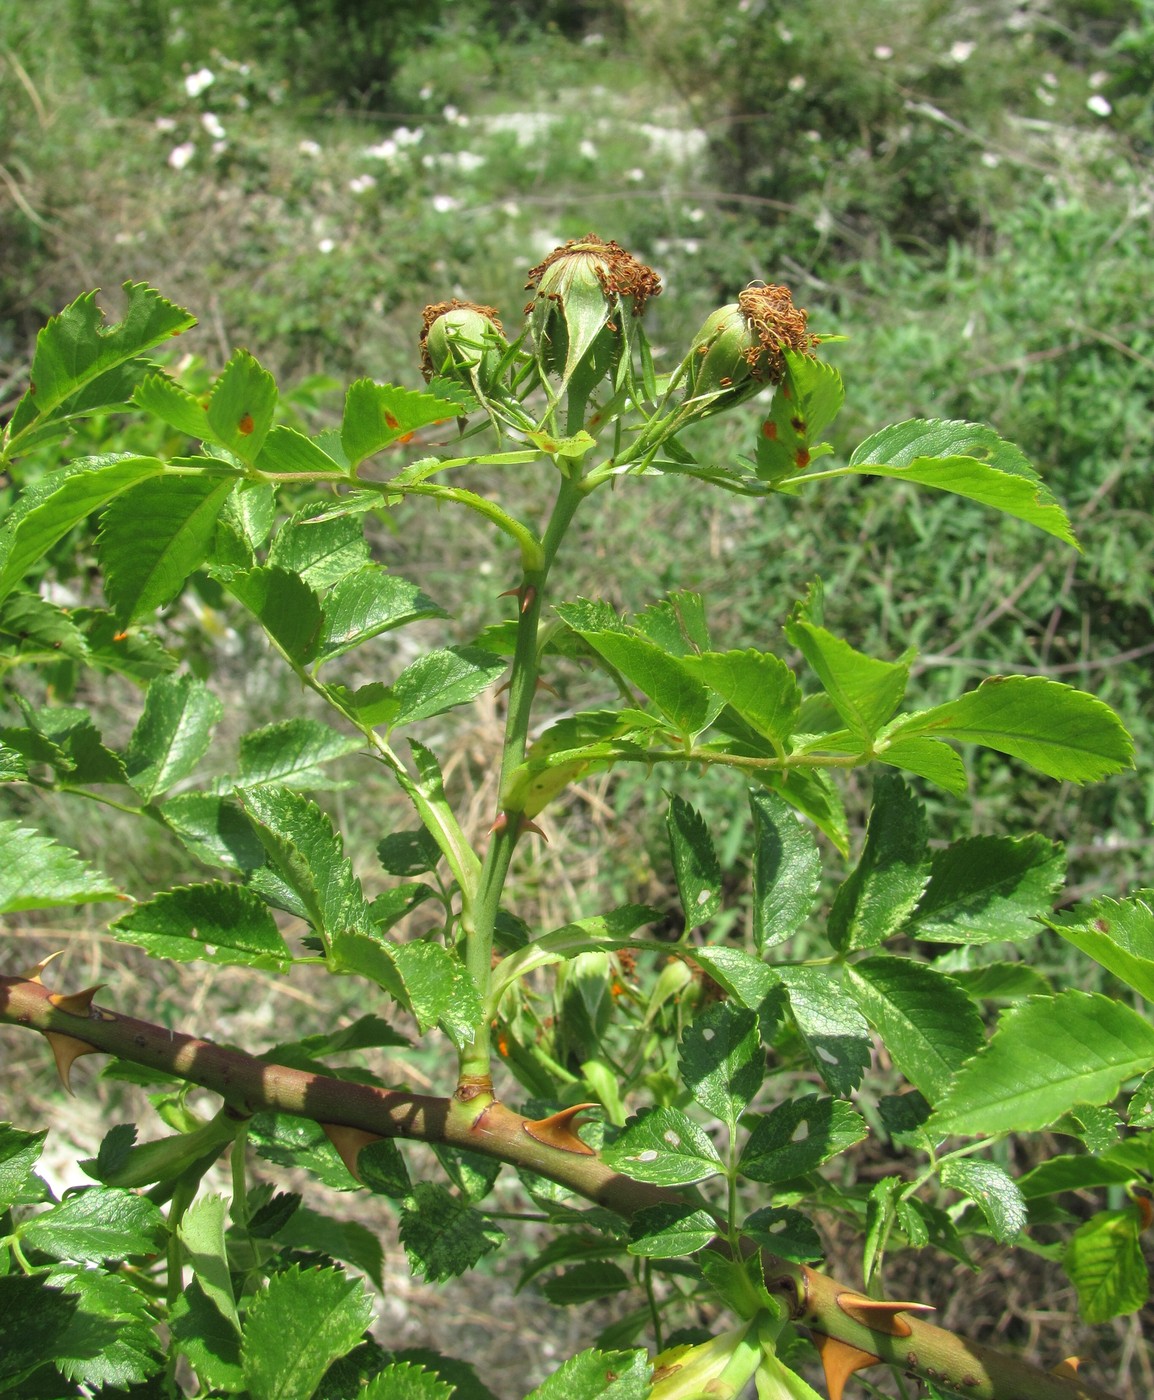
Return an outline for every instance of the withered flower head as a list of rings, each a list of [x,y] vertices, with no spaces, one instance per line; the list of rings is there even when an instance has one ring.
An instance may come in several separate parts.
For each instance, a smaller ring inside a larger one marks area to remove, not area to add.
[[[606,241],[592,233],[559,247],[531,271],[526,287],[536,294],[525,307],[542,369],[560,376],[567,384],[581,364],[596,377],[607,370],[613,356],[630,343],[628,330],[621,318],[641,316],[648,299],[659,294],[662,286],[656,273],[614,241]]]
[[[751,380],[757,383],[780,384],[786,373],[785,351],[810,355],[820,338],[807,332],[807,312],[794,306],[788,287],[760,284],[748,287],[738,295],[737,303],[719,308],[709,316],[693,342],[689,376],[691,394],[697,396],[717,393]]]
[[[504,347],[503,328],[495,308],[455,299],[426,306],[422,315],[422,329],[419,341],[421,356],[421,370],[427,380],[438,374],[469,379],[473,372],[481,370],[487,361],[499,359]]]
[[[542,298],[562,303],[572,287],[588,286],[594,278],[607,302],[631,299],[633,316],[641,316],[649,298],[661,293],[661,280],[654,271],[612,240],[606,242],[593,232],[581,238],[570,240],[553,251],[530,271],[526,289],[536,291],[537,295],[524,309],[528,315]]]

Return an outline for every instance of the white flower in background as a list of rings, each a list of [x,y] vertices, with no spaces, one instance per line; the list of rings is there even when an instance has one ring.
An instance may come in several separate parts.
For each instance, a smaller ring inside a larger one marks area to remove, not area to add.
[[[393,139],[386,139],[377,144],[363,149],[362,153],[366,158],[384,160],[394,160],[398,153],[398,145]]]
[[[503,203],[500,207],[503,214],[508,218],[512,219],[517,218],[520,214],[520,206],[516,201],[510,200]]]
[[[990,169],[998,168],[1000,164],[1000,156],[993,152],[987,151],[981,155],[981,161],[984,166]]]
[[[1098,70],[1088,76],[1088,83],[1092,90],[1098,90],[1108,82],[1109,75],[1106,71]]]
[[[637,183],[643,183],[646,179],[646,172],[641,167],[634,167],[626,172],[626,178],[632,182]]]
[[[419,143],[423,138],[423,128],[412,129],[402,126],[394,130],[391,137],[398,147],[403,147]]]
[[[599,47],[605,43],[605,36],[597,32],[590,32],[585,34],[582,40],[583,45],[590,48]]]
[[[958,64],[965,63],[972,55],[976,47],[975,42],[957,41],[951,45],[949,53],[951,60]]]
[[[1095,94],[1088,99],[1086,105],[1094,114],[1104,117],[1109,116],[1113,110],[1111,104],[1108,99],[1099,94]]]
[[[584,159],[592,161],[597,159],[598,153],[596,145],[587,138],[581,141],[579,145],[579,153]]]
[[[795,74],[789,80],[787,84],[788,90],[792,92],[801,92],[806,86],[806,77],[802,74]]]
[[[873,56],[880,61],[889,61],[893,56],[893,48],[887,45],[877,45],[873,51]]]
[[[319,252],[326,255],[332,252],[335,247],[335,241],[331,238],[326,237],[319,240],[317,246]]]
[[[364,193],[375,187],[376,181],[373,176],[366,174],[356,176],[348,182],[348,187],[353,193],[358,194]]]
[[[179,171],[185,168],[193,158],[196,152],[196,145],[190,141],[181,144],[173,148],[168,157],[167,163],[173,169]]]
[[[453,212],[461,207],[461,202],[453,196],[443,194],[433,195],[430,202],[435,212],[442,214]]]
[[[215,81],[215,74],[209,68],[202,68],[184,78],[185,91],[189,97],[194,98],[198,96]]]
[[[452,155],[448,163],[453,165],[463,173],[468,174],[473,173],[486,163],[486,157],[473,151],[463,150]]]
[[[419,91],[419,98],[423,101],[429,101],[432,97],[434,93],[434,87],[430,84],[425,84]]]
[[[442,114],[446,122],[450,123],[455,123],[459,115],[459,109],[453,104],[446,104],[442,110]]]
[[[700,223],[706,218],[706,211],[702,208],[696,207],[686,212],[686,216],[692,223]]]
[[[1057,88],[1059,85],[1059,79],[1053,72],[1046,72],[1041,75],[1041,80],[1044,85],[1049,88]]]
[[[1040,102],[1046,106],[1054,106],[1056,99],[1054,94],[1044,87],[1038,86],[1035,90],[1035,95]]]
[[[311,157],[319,157],[322,153],[322,148],[319,143],[314,140],[308,139],[302,139],[298,145],[298,149],[301,154]]]
[[[213,155],[220,156],[228,149],[228,143],[224,140],[214,141],[212,148]]]
[[[162,116],[156,118],[154,124],[155,129],[161,133],[170,133],[176,129],[177,123],[172,117]]]
[[[216,114],[211,112],[205,112],[201,118],[201,124],[209,135],[217,141],[223,140],[227,136],[224,128]]]

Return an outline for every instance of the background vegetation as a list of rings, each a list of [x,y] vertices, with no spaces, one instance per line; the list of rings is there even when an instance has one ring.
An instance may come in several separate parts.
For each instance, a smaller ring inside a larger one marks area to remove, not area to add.
[[[848,484],[802,513],[786,502],[686,505],[660,482],[623,483],[562,565],[568,593],[598,593],[605,560],[627,560],[631,588],[611,601],[632,608],[673,587],[702,587],[729,600],[712,625],[722,645],[777,645],[781,614],[809,576],[825,580],[829,625],[874,655],[920,649],[919,700],[943,699],[988,673],[1040,670],[1097,693],[1118,709],[1138,742],[1139,769],[1098,789],[1040,786],[1005,758],[983,758],[972,803],[932,807],[943,833],[962,817],[977,830],[1043,831],[1071,846],[1071,898],[1149,883],[1148,832],[1154,809],[1152,515],[1154,321],[1146,288],[1154,258],[1154,7],[1146,0],[1036,0],[1030,4],[873,0],[837,7],[806,0],[454,0],[373,7],[341,0],[169,4],[161,0],[0,0],[0,409],[22,392],[36,326],[85,288],[103,286],[112,312],[120,282],[145,279],[203,318],[171,364],[193,386],[243,343],[295,388],[294,407],[314,428],[339,417],[338,376],[415,383],[420,307],[462,295],[514,312],[525,298],[506,251],[522,247],[531,259],[592,227],[657,267],[668,286],[649,318],[653,340],[674,347],[752,278],[788,282],[816,328],[850,337],[834,354],[852,388],[837,445],[848,448],[880,422],[921,414],[984,420],[1021,445],[1077,519],[1085,560],[963,504]],[[596,873],[624,898],[671,899],[660,816],[632,782],[610,776],[585,787],[550,829],[552,845],[521,873],[523,911],[555,926],[575,911],[580,885]],[[443,523],[431,513],[405,508],[379,551],[454,612],[454,642],[501,616],[502,566],[483,531],[456,521],[451,551],[474,566],[474,593],[447,598]],[[221,655],[249,724],[303,707],[263,671],[242,628],[205,581],[174,605],[169,621],[189,656]],[[123,850],[114,825],[55,811],[58,832],[118,878],[180,879],[181,852]],[[481,707],[453,739],[452,779],[473,796],[477,824],[491,820],[494,718]],[[342,823],[371,849],[388,795],[356,785],[332,793]],[[113,422],[68,447],[70,455],[133,445]],[[151,988],[171,1020],[196,1020],[188,988]],[[737,785],[722,793],[735,855],[748,817]],[[308,1004],[246,1009],[238,980],[235,1011],[273,1020]],[[721,425],[711,446],[720,458],[747,447]],[[116,714],[116,691],[76,699]],[[82,597],[87,580],[60,576],[52,586]],[[66,700],[74,680],[63,662],[52,682]]]

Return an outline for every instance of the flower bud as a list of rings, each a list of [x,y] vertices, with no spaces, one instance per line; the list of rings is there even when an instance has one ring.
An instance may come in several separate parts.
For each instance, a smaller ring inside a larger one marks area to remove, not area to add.
[[[629,343],[627,318],[640,317],[649,298],[661,292],[660,280],[653,270],[612,241],[606,242],[593,233],[555,249],[544,261],[531,270],[526,287],[536,293],[526,308],[542,371],[559,377],[567,384],[583,361],[597,377],[607,372],[621,348]]]
[[[794,306],[788,288],[761,284],[744,289],[736,303],[719,308],[709,316],[692,343],[688,377],[690,397],[712,397],[743,386],[747,391],[760,384],[780,384],[786,373],[785,351],[810,355],[819,338],[806,332],[807,312]]]
[[[425,307],[423,314],[420,341],[422,372],[427,380],[438,375],[472,384],[475,380],[478,388],[487,389],[491,386],[497,367],[507,347],[501,323],[494,308],[454,299]]]

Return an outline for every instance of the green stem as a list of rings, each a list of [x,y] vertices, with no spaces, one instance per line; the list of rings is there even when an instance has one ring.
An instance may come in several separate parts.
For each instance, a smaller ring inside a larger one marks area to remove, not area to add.
[[[508,696],[499,790],[503,795],[515,770],[524,762],[539,671],[538,636],[548,573],[583,495],[578,464],[572,464],[569,475],[564,473],[543,540],[540,567],[525,568],[518,594],[520,609]],[[519,836],[523,814],[519,811],[501,810],[484,858],[471,911],[463,911],[462,922],[466,935],[465,962],[485,1008],[472,1043],[463,1050],[460,1061],[460,1078],[486,1080],[490,1074],[491,1031],[488,1007],[494,932],[502,893]]]

